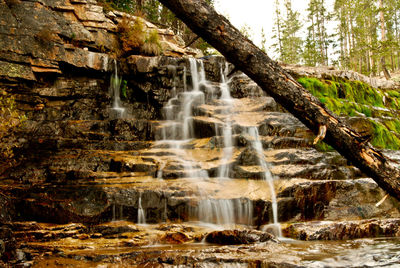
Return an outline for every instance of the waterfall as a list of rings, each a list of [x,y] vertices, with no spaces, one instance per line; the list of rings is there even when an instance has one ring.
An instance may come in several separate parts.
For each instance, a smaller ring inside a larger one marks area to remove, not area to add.
[[[270,191],[272,208],[273,218],[273,226],[276,230],[278,237],[282,237],[281,227],[278,221],[278,211],[277,200],[273,180],[274,180],[267,163],[263,151],[263,147],[259,137],[259,133],[257,127],[249,127],[247,130],[247,134],[251,136],[252,138],[251,144],[253,149],[256,151],[258,157],[257,157],[259,164],[262,168],[264,170],[263,174],[263,178],[268,184]]]
[[[232,122],[231,118],[233,99],[231,98],[229,85],[227,80],[228,66],[227,62],[223,71],[222,65],[220,69],[221,77],[221,84],[220,82],[221,95],[220,100],[222,105],[226,107],[222,111],[223,115],[225,116],[224,121],[222,132],[223,138],[223,155],[221,160],[222,164],[219,169],[218,176],[220,178],[229,178],[229,165],[228,161],[231,160],[233,152],[232,131]]]
[[[112,221],[118,221],[123,220],[123,206],[121,205],[119,205],[119,216],[116,209],[117,207],[117,205],[115,204],[113,204],[112,209]]]
[[[138,204],[138,213],[137,218],[138,224],[146,224],[146,220],[145,213],[142,207],[142,202],[141,193],[139,193]]]
[[[189,60],[190,65],[188,69],[191,76],[191,86],[188,87],[186,80],[186,68],[183,69],[183,89],[178,90],[175,82],[173,84],[171,97],[165,105],[162,111],[166,120],[162,122],[161,129],[161,139],[155,144],[160,148],[169,148],[176,156],[173,160],[169,158],[169,162],[173,161],[175,166],[179,166],[184,170],[180,172],[181,176],[190,181],[193,185],[197,185],[199,200],[196,205],[190,212],[191,218],[197,219],[201,222],[219,224],[232,224],[239,223],[248,225],[252,225],[253,209],[252,201],[246,198],[232,199],[213,198],[207,195],[207,189],[203,189],[201,182],[215,181],[215,183],[223,184],[225,180],[229,180],[230,166],[229,162],[232,158],[233,154],[232,122],[233,100],[230,94],[229,81],[227,77],[228,69],[228,64],[220,67],[221,76],[220,83],[220,89],[221,93],[219,99],[214,99],[214,89],[211,84],[206,78],[205,69],[202,61],[191,58]],[[185,146],[191,142],[195,137],[193,122],[193,109],[205,104],[205,93],[211,93],[211,101],[220,108],[218,114],[219,119],[224,122],[221,129],[216,125],[215,132],[222,134],[223,145],[220,165],[217,171],[216,178],[210,178],[206,170],[202,170],[196,159],[190,154]],[[164,159],[159,159],[159,167],[156,176],[161,180],[168,170],[168,166]],[[173,82],[176,81],[177,72],[173,72]]]
[[[125,110],[125,108],[121,106],[120,92],[120,88],[122,80],[118,75],[118,69],[117,62],[114,58],[114,72],[112,76],[111,75],[109,90],[112,100],[111,110],[115,115],[118,119],[119,118],[123,117]]]

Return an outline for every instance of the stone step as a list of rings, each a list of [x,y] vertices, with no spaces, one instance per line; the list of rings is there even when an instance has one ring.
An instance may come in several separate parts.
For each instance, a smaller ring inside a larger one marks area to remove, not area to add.
[[[187,131],[191,137],[200,138],[206,138],[221,135],[227,121],[231,121],[232,134],[243,135],[247,133],[249,128],[258,126],[259,136],[266,136],[293,137],[299,138],[310,139],[314,137],[313,133],[294,117],[290,114],[277,112],[246,112],[239,115],[233,115],[227,119],[227,115],[218,117],[197,116],[193,116],[190,120],[192,124],[192,128]],[[155,123],[154,127],[155,131],[154,136],[156,140],[169,139],[182,139],[183,135],[183,125],[174,121],[160,121]]]
[[[154,178],[162,178],[166,179],[188,177],[217,177],[222,176],[220,170],[227,167],[229,171],[228,177],[238,179],[243,178],[259,180],[265,178],[265,170],[262,166],[265,159],[270,171],[275,177],[288,179],[298,177],[317,180],[346,179],[356,178],[361,176],[360,170],[348,165],[346,161],[336,153],[321,153],[312,148],[270,149],[264,150],[263,157],[250,147],[249,137],[235,135],[236,139],[243,145],[231,147],[231,156],[225,160],[227,148],[214,147],[219,137],[193,140],[189,140],[176,148],[163,148],[171,145],[166,142],[157,142],[153,148],[146,142],[102,142],[96,143],[88,142],[81,147],[90,148],[106,148],[110,146],[112,150],[97,150],[63,149],[62,142],[71,147],[78,147],[83,141],[75,145],[68,140],[58,141],[54,144],[49,143],[49,148],[58,148],[59,151],[47,155],[37,154],[41,161],[39,165],[34,160],[26,165],[27,169],[11,174],[14,178],[32,176],[47,179],[46,171],[52,179],[58,176],[55,172],[48,172],[54,170],[80,171],[91,172],[142,172]],[[39,169],[44,175],[33,175]],[[125,149],[138,149],[128,151]],[[45,143],[41,143],[42,149]]]
[[[54,137],[76,139],[99,140],[127,140],[125,141],[139,140],[144,141],[153,139],[152,124],[150,121],[137,119],[130,119],[97,120],[76,120],[54,121],[38,121],[36,122],[30,121],[24,124],[22,131],[28,135],[36,137],[43,140]]]
[[[267,175],[265,174],[271,173],[273,177],[281,179],[302,178],[310,180],[329,180],[338,179],[343,180],[355,178],[362,176],[358,169],[351,167],[337,167],[325,164],[319,164],[315,165],[305,164],[301,165],[295,164],[289,164],[285,165],[280,165],[270,166],[268,172],[260,166],[244,166],[236,165],[232,167],[232,177],[235,178],[264,179]]]
[[[46,222],[61,223],[76,222],[86,223],[95,222],[100,218],[104,221],[115,219],[119,220],[123,219],[137,221],[139,197],[148,222],[161,222],[167,220],[198,220],[200,208],[206,208],[210,206],[203,206],[211,202],[211,207],[232,207],[235,211],[240,208],[242,212],[244,207],[253,209],[253,224],[258,226],[272,221],[271,190],[267,182],[262,180],[252,181],[245,179],[226,180],[193,178],[185,178],[166,180],[156,179],[146,176],[141,173],[124,173],[124,177],[119,177],[117,173],[94,172],[85,176],[92,179],[78,179],[61,182],[30,186],[28,191],[24,187],[12,189],[13,194],[20,197],[19,201],[13,204],[19,212],[17,219],[22,221],[39,219]],[[389,198],[377,208],[376,204],[386,193],[382,190],[370,179],[318,181],[312,181],[301,178],[294,178],[289,180],[279,179],[273,181],[277,196],[279,221],[320,220],[350,220],[379,217],[381,218],[400,217],[398,202],[394,198]],[[8,189],[5,193],[10,189],[10,185],[1,185],[0,188]]]
[[[38,139],[37,141],[29,143],[30,149],[37,150],[44,150],[46,149],[54,151],[55,150],[71,150],[75,149],[80,150],[93,150],[116,151],[128,151],[143,150],[151,147],[153,143],[149,141],[125,141],[103,140],[84,139],[72,138],[48,138],[44,139]]]
[[[49,241],[19,239],[16,241],[25,245],[19,252],[28,256],[40,256],[35,259],[34,265],[41,267],[68,266],[72,267],[86,265],[91,267],[122,263],[126,266],[136,267],[145,263],[151,266],[182,266],[182,262],[187,266],[194,266],[204,263],[213,267],[251,267],[259,265],[270,267],[309,267],[311,262],[319,267],[331,266],[333,258],[340,267],[359,266],[369,263],[394,267],[398,266],[398,239],[391,238],[397,236],[400,228],[400,218],[391,219],[347,221],[331,222],[310,222],[302,224],[284,225],[283,230],[285,237],[294,237],[299,240],[313,240],[318,238],[323,241],[305,242],[277,243],[277,239],[269,233],[268,226],[262,226],[263,231],[256,230],[239,226],[227,226],[216,231],[212,225],[207,226],[196,223],[166,223],[146,225],[139,225],[129,221],[113,221],[94,225],[78,236],[62,238],[56,237]],[[310,247],[310,252],[304,253],[304,246]],[[325,240],[343,240],[338,242],[329,242]],[[45,256],[41,256],[41,252],[46,252]],[[42,230],[47,233],[47,228]],[[357,260],[353,259],[355,255]]]

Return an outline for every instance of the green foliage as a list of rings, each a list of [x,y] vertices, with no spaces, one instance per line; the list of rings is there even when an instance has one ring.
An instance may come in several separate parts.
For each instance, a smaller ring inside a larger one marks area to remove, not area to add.
[[[323,141],[319,141],[315,146],[315,149],[321,152],[327,152],[334,151],[333,147],[332,147],[324,142]]]
[[[122,11],[128,12],[129,13],[133,13],[136,9],[136,4],[134,1],[130,0],[99,0],[98,3],[101,4],[106,12],[111,10],[116,9]]]
[[[275,11],[276,21],[275,26],[273,30],[273,37],[271,37],[277,41],[272,46],[275,52],[279,53],[279,60],[280,60],[286,63],[297,63],[300,61],[300,57],[302,49],[302,40],[299,35],[302,25],[299,19],[299,13],[293,10],[291,4],[291,0],[285,0],[284,5],[286,13],[286,17],[282,17],[278,1],[275,1],[276,10]]]
[[[395,90],[390,90],[386,92],[388,95],[388,96],[398,98],[400,98],[400,92],[399,92]]]
[[[297,81],[305,88],[311,92],[315,96],[319,98],[322,103],[327,104],[332,104],[332,110],[335,111],[335,108],[340,108],[341,105],[347,106],[350,105],[336,103],[339,99],[343,102],[352,102],[358,104],[352,107],[358,109],[360,113],[367,109],[362,107],[362,105],[381,107],[385,107],[383,103],[384,94],[378,89],[373,88],[365,83],[358,81],[345,81],[341,79],[336,81],[328,80],[324,81],[314,78],[302,77]],[[329,100],[330,97],[336,100]]]
[[[15,163],[13,149],[18,146],[15,135],[15,131],[22,122],[26,120],[25,116],[20,114],[16,107],[14,98],[8,95],[5,90],[0,90],[0,172],[7,168],[11,166]]]
[[[196,35],[167,8],[162,5],[159,1],[155,0],[99,0],[106,12],[109,10],[116,9],[142,17],[163,28],[170,28],[178,35],[182,37],[186,44],[192,40]],[[148,54],[153,55],[157,55],[161,53],[161,48],[149,32],[149,36],[143,35],[137,40],[132,40],[135,46],[130,46],[129,44],[130,36],[122,36],[121,42],[123,38],[129,42],[126,42],[133,52],[137,52],[138,48],[144,46],[143,50]],[[209,44],[202,40],[194,43],[191,46],[202,50],[205,55],[214,54],[215,52]],[[206,2],[212,6],[214,5],[214,0],[206,0]],[[138,42],[142,42],[143,44],[137,45]]]
[[[157,30],[152,30],[152,31],[148,33],[144,42],[144,43],[141,48],[141,51],[148,55],[160,55],[162,51],[162,48],[160,43],[159,36]]]
[[[121,86],[120,88],[121,92],[121,96],[125,99],[127,99],[127,80],[122,80]]]
[[[251,29],[249,25],[245,24],[240,28],[240,31],[243,35],[249,39],[252,39],[252,34],[253,34]]]
[[[302,86],[308,90],[324,104],[328,109],[341,116],[354,116],[362,114],[370,118],[380,116],[390,118],[383,122],[379,122],[371,118],[370,120],[372,124],[374,133],[371,142],[375,147],[400,150],[400,120],[393,119],[393,111],[383,108],[399,109],[400,93],[393,90],[385,92],[386,94],[379,90],[359,81],[350,81],[339,79],[335,81],[331,80],[321,80],[314,78],[303,77],[297,80]],[[328,151],[332,149],[323,143],[315,145],[317,149],[323,151]],[[383,103],[384,95],[387,100]]]
[[[201,38],[196,42],[196,48],[201,50],[205,56],[214,55],[220,55],[218,51],[211,46],[211,45]]]
[[[372,120],[371,121],[374,127],[374,133],[373,138],[371,143],[375,146],[379,148],[384,148],[388,149],[399,150],[400,148],[400,140],[394,133],[389,130],[382,124]]]
[[[144,43],[146,35],[144,28],[144,24],[141,18],[137,18],[132,24],[130,20],[124,17],[118,25],[118,30],[120,35],[120,39],[122,44],[122,50],[125,52],[138,52]]]

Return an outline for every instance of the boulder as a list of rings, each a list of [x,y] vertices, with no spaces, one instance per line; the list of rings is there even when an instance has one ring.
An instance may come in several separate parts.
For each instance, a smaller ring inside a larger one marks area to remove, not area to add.
[[[206,242],[211,243],[223,245],[228,245],[249,244],[255,243],[266,242],[271,241],[276,242],[275,237],[270,233],[253,230],[225,230],[221,231],[215,231],[207,234],[206,238]]]

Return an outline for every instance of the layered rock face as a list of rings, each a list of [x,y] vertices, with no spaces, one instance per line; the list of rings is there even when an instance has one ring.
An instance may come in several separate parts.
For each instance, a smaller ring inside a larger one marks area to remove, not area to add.
[[[260,231],[238,230],[214,233],[210,229],[187,222],[199,221],[211,224],[225,224],[226,228],[240,228],[268,230],[275,217],[281,222],[286,222],[283,234],[297,239],[336,239],[399,235],[398,220],[388,219],[399,217],[399,203],[391,198],[376,206],[385,194],[377,185],[335,152],[322,153],[316,150],[312,144],[314,136],[303,124],[280,107],[245,75],[232,71],[233,67],[226,64],[222,56],[195,60],[186,57],[194,52],[184,48],[179,39],[166,30],[157,30],[162,39],[165,55],[154,57],[131,55],[114,61],[112,54],[119,46],[117,26],[125,14],[117,12],[104,13],[94,0],[37,1],[0,1],[0,26],[2,37],[0,41],[0,86],[16,96],[20,109],[26,113],[28,119],[19,131],[21,164],[3,175],[0,187],[1,220],[6,224],[2,228],[2,242],[12,254],[2,254],[3,261],[15,257],[23,262],[37,257],[45,252],[77,260],[110,260],[135,257],[131,264],[159,262],[175,265],[195,263],[199,257],[203,263],[236,263],[240,265],[275,264],[266,260],[281,249],[271,235]],[[243,253],[220,257],[219,252],[231,253],[227,248],[200,249],[197,255],[187,251],[180,256],[179,250],[160,256],[153,252],[148,254],[140,247],[153,244],[182,244],[202,241],[210,231],[207,241],[220,244],[267,243],[246,248]],[[114,76],[127,86],[120,89],[124,113],[116,114],[112,104],[115,97],[109,88]],[[279,264],[291,265],[299,260],[288,258],[289,254],[280,256]],[[324,224],[289,224],[295,221],[325,220]],[[15,238],[26,250],[14,251]],[[151,231],[138,224],[152,223]],[[44,264],[51,265],[59,260],[48,259]],[[146,23],[147,29],[156,29],[152,24]],[[362,220],[380,218],[378,222]],[[94,243],[96,251],[88,253]],[[246,227],[232,227],[235,223]]]

